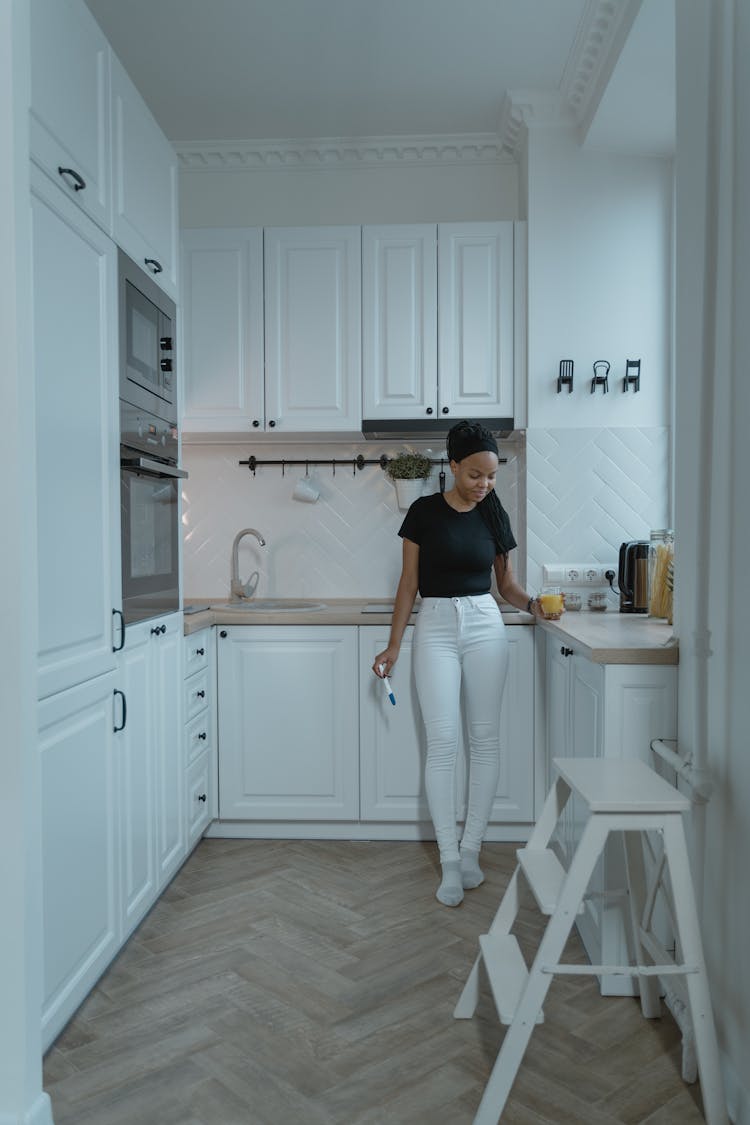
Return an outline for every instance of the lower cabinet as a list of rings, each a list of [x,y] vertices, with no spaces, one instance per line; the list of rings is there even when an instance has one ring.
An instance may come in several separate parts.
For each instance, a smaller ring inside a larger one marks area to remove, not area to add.
[[[358,779],[357,627],[281,625],[277,626],[230,626],[217,628],[217,652],[220,760],[219,781],[219,815],[222,820],[356,820],[359,814]]]
[[[215,796],[216,754],[215,662],[213,649],[214,629],[207,628],[184,638],[184,755],[187,849],[191,849],[200,838],[208,825],[217,815]]]
[[[677,666],[669,665],[597,664],[548,634],[544,634],[545,647],[547,780],[549,787],[555,773],[551,762],[555,757],[638,758],[653,766],[650,744],[654,738],[675,739],[677,716]],[[616,892],[626,884],[621,840],[611,838],[595,870],[577,926],[591,963],[615,965],[629,961],[621,913],[627,904]],[[565,809],[553,842],[566,868],[578,845],[588,812],[586,807],[574,794]],[[602,993],[614,995],[633,994],[632,979],[621,975],[605,974],[600,979]]]
[[[122,700],[114,695],[118,685],[114,671],[41,701],[38,711],[42,799],[42,880],[44,947],[44,974],[42,1022],[43,1046],[47,1047],[71,1016],[117,951],[120,931],[117,813],[116,711],[120,722]]]
[[[424,789],[425,738],[412,673],[412,649],[413,627],[407,628],[391,682],[397,699],[395,708],[387,699],[383,687],[371,671],[375,656],[388,645],[389,626],[360,626],[360,701],[361,819],[379,821],[430,820]],[[519,626],[506,628],[510,649],[509,672],[503,696],[500,733],[501,771],[490,820],[501,823],[533,821],[534,739],[533,735],[534,629]],[[466,774],[465,739],[462,739],[456,770],[457,810],[461,817],[465,810]]]
[[[221,821],[378,822],[412,825],[429,820],[423,781],[424,735],[411,673],[412,627],[407,628],[393,682],[398,704],[393,708],[371,669],[375,655],[387,646],[388,626],[230,626],[217,628],[219,780],[219,817]],[[534,629],[508,628],[511,657],[501,719],[501,772],[492,818],[496,823],[527,823],[533,820],[533,735]],[[458,815],[464,806],[465,761],[460,755],[456,773]]]

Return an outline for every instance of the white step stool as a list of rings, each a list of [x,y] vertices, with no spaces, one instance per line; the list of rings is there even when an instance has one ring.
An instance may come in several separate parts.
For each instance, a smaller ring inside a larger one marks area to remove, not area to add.
[[[456,1018],[472,1018],[478,1002],[480,965],[485,965],[500,1021],[509,1025],[474,1120],[474,1125],[496,1125],[501,1116],[534,1027],[543,1020],[542,1006],[554,974],[582,974],[625,973],[638,978],[643,1016],[653,1019],[661,1014],[658,977],[677,974],[684,977],[694,1036],[705,1118],[709,1125],[724,1125],[728,1122],[723,1094],[717,1044],[682,817],[691,807],[689,800],[641,761],[582,758],[553,760],[558,775],[525,848],[517,850],[518,863],[488,933],[479,937],[480,950],[454,1012]],[[560,964],[560,959],[595,866],[610,832],[623,832],[628,888],[630,943],[637,963],[633,966]],[[640,833],[657,830],[663,835],[665,863],[671,879],[675,927],[682,960],[679,964],[667,956],[657,964],[642,920],[649,898]],[[523,874],[542,912],[551,916],[529,971],[515,937],[510,934],[520,906],[519,874]],[[567,873],[548,846],[563,808],[574,790],[587,803],[590,814]]]

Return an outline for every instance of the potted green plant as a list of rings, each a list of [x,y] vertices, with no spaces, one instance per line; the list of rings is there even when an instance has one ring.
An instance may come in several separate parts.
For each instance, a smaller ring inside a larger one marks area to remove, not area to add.
[[[432,463],[430,457],[423,453],[410,450],[406,450],[387,460],[386,473],[393,482],[396,490],[399,509],[406,510],[415,499],[422,494],[424,481],[430,474],[432,470]]]

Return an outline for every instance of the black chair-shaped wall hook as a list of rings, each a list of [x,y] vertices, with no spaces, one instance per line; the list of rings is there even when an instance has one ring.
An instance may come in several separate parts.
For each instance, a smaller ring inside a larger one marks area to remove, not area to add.
[[[623,391],[627,392],[631,383],[635,394],[640,390],[640,377],[641,359],[634,360],[626,359],[625,373],[623,383]]]
[[[574,360],[561,360],[559,366],[559,372],[557,380],[557,394],[561,393],[563,385],[567,385],[569,394],[573,392],[573,384]]]
[[[603,385],[603,393],[608,393],[608,377],[610,366],[609,361],[596,361],[593,365],[593,375],[590,392],[592,394],[594,393],[597,385]]]

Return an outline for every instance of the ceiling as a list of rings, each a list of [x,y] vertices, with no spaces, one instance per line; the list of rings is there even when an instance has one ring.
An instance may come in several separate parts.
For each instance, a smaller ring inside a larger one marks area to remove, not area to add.
[[[674,142],[674,0],[127,0],[86,0],[92,12],[167,136],[175,143],[238,140],[389,137],[503,133],[509,99],[527,104],[541,98],[579,126],[582,144],[621,151],[671,153]]]

